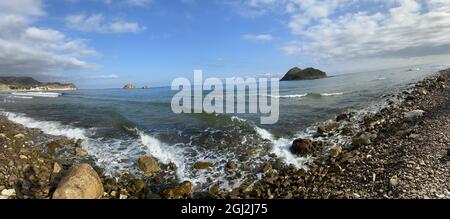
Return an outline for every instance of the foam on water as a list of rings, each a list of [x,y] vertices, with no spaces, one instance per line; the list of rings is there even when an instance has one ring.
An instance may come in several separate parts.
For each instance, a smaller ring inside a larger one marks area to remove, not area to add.
[[[3,112],[3,116],[4,115],[11,121],[16,123],[21,124],[28,128],[36,128],[41,130],[45,133],[50,135],[59,136],[64,136],[71,139],[87,139],[85,130],[64,125],[58,122],[46,121],[38,121],[31,118],[20,115],[13,113],[7,112]]]
[[[342,92],[337,92],[333,93],[322,93],[319,95],[324,96],[337,96],[344,95],[344,93]]]

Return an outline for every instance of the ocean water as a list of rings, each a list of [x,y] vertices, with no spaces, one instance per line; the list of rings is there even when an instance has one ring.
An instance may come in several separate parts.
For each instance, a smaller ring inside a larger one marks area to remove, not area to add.
[[[363,112],[381,101],[383,95],[396,92],[446,66],[423,66],[419,69],[399,69],[340,75],[320,80],[281,82],[279,95],[280,107],[280,121],[273,125],[259,125],[260,115],[248,114],[228,115],[204,114],[174,114],[171,109],[171,100],[176,91],[171,91],[169,87],[154,88],[147,90],[133,90],[111,89],[66,91],[57,98],[39,97],[27,97],[15,96],[8,93],[1,94],[0,111],[11,120],[31,128],[37,128],[50,135],[80,139],[84,139],[83,146],[100,166],[104,167],[108,174],[117,176],[124,171],[136,172],[135,162],[141,155],[152,155],[163,164],[175,163],[178,168],[173,174],[180,180],[189,180],[195,184],[198,189],[205,189],[214,183],[219,183],[222,188],[229,189],[238,186],[244,181],[258,178],[257,169],[262,162],[269,159],[269,155],[274,154],[282,161],[306,169],[312,157],[299,158],[289,153],[289,146],[294,138],[308,136],[308,128],[333,118],[340,113],[348,111],[358,111]],[[194,170],[193,166],[196,161],[212,161],[215,165],[213,169],[205,170]],[[227,161],[239,164],[239,171],[232,173],[225,171]]]

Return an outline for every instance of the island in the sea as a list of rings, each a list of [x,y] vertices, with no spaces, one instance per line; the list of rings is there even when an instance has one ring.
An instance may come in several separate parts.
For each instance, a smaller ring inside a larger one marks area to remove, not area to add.
[[[8,76],[0,77],[0,91],[52,91],[71,90],[75,90],[78,88],[72,83],[67,84],[55,82],[45,83],[38,81],[31,77],[20,77]]]
[[[303,69],[303,70],[297,67],[293,67],[295,68],[290,69],[287,73],[281,80],[282,81],[286,81],[305,80],[314,80],[318,79],[327,78],[327,74],[324,72],[320,70],[313,68],[309,68]]]

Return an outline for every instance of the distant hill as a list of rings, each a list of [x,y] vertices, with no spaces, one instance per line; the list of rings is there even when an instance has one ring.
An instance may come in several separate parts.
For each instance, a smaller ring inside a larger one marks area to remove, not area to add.
[[[38,81],[31,77],[23,77],[3,76],[5,77],[0,77],[0,90],[4,90],[2,91],[9,90],[75,90],[78,88],[73,84],[66,84],[54,82],[55,83],[43,83]]]
[[[303,69],[303,70],[297,67],[293,67],[295,68],[290,69],[287,73],[281,80],[281,81],[285,81],[304,80],[312,80],[326,78],[327,76],[328,75],[324,72],[320,70],[313,68],[309,68]]]
[[[31,77],[0,77],[0,82],[1,84],[12,85],[31,86],[41,85],[42,83],[38,81]]]

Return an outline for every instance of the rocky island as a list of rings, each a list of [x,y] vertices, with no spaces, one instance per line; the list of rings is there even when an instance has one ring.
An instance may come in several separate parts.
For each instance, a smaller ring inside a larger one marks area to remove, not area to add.
[[[313,68],[309,68],[303,69],[303,70],[297,67],[293,67],[295,68],[290,69],[287,73],[281,80],[282,81],[286,81],[305,80],[314,80],[318,79],[327,78],[327,74],[324,72],[320,70]]]
[[[31,77],[0,77],[0,91],[49,91],[54,90],[52,91],[61,90],[75,90],[78,88],[73,84],[66,84],[54,82],[50,83],[45,83],[38,81]]]
[[[127,84],[122,88],[125,89],[136,89],[136,86],[130,83],[131,84]]]

